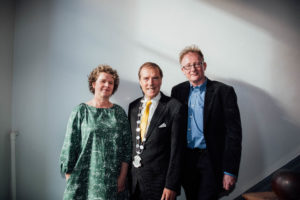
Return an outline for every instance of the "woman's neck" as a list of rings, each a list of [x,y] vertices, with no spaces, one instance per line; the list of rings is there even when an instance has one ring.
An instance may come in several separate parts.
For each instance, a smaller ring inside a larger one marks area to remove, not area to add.
[[[108,98],[98,98],[94,97],[94,98],[87,103],[87,104],[97,108],[108,108],[112,107],[112,103],[110,102]]]

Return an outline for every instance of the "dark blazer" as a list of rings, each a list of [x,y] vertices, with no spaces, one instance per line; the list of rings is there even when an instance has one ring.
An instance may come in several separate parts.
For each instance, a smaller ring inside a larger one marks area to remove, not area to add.
[[[132,192],[135,191],[137,181],[144,191],[143,195],[148,199],[160,199],[164,188],[167,188],[176,191],[178,195],[180,191],[180,176],[182,161],[183,151],[185,147],[186,139],[185,135],[183,131],[184,127],[180,123],[182,119],[182,106],[180,102],[173,98],[168,97],[161,93],[161,97],[150,123],[147,133],[147,139],[145,143],[145,147],[141,155],[142,162],[142,167],[138,168],[131,166],[131,188]],[[129,104],[129,112],[128,110],[132,134],[133,148],[132,157],[136,155],[136,124],[141,98],[139,98]],[[165,123],[166,127],[158,127]]]
[[[237,98],[233,87],[224,84],[220,82],[214,81],[207,79],[207,83],[204,106],[204,136],[209,154],[212,162],[218,183],[222,185],[222,180],[224,171],[228,172],[237,176],[238,175],[241,153],[241,148],[242,130],[239,109],[237,103]],[[172,88],[171,96],[179,100],[185,107],[185,119],[187,119],[187,110],[190,88],[190,84],[188,81],[177,85]]]

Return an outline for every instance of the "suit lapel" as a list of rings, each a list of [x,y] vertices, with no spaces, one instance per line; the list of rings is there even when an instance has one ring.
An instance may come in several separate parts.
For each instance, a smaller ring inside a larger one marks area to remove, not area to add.
[[[140,98],[135,105],[133,107],[131,113],[130,111],[131,115],[131,120],[130,124],[131,123],[132,130],[135,134],[135,129],[137,128],[136,125],[137,125],[136,120],[137,122],[137,117],[139,109],[140,103]]]
[[[208,121],[212,106],[214,98],[213,99],[214,95],[213,96],[214,92],[214,88],[211,81],[208,78],[207,80],[206,92],[205,96],[204,113],[204,128],[205,128]]]
[[[147,132],[147,136],[145,137],[149,138],[153,131],[153,129],[159,125],[158,123],[160,122],[162,117],[164,117],[166,109],[166,101],[167,99],[165,95],[161,92],[161,99],[160,99],[156,109],[153,115]]]
[[[190,84],[188,81],[183,85],[183,89],[181,90],[182,98],[183,100],[184,98],[184,102],[187,106],[188,104],[189,96],[190,88]]]

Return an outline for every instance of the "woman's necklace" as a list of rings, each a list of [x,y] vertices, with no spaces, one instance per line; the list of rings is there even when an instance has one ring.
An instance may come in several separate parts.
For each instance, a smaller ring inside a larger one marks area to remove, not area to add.
[[[146,134],[143,139],[144,140],[141,140],[140,131],[141,131],[140,126],[141,121],[142,111],[145,106],[144,102],[145,102],[143,98],[140,103],[139,109],[137,117],[136,139],[136,155],[134,156],[133,165],[136,169],[137,168],[141,167],[141,160],[142,160],[140,156],[142,153],[144,149],[146,138]]]

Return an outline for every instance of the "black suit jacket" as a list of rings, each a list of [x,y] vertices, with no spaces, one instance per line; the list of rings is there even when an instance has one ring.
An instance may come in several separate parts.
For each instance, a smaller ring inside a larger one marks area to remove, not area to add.
[[[215,170],[217,180],[221,187],[222,181],[223,173],[228,172],[237,176],[238,175],[241,153],[241,148],[242,130],[239,109],[237,103],[237,98],[233,87],[224,84],[220,82],[214,81],[207,79],[207,83],[204,106],[204,136],[209,154]],[[187,81],[173,87],[171,94],[171,96],[177,99],[185,105],[185,119],[187,119],[187,111],[190,88],[190,83]]]
[[[173,98],[168,97],[161,93],[161,97],[150,123],[147,133],[147,139],[145,143],[145,147],[141,155],[142,161],[142,167],[138,168],[131,166],[131,188],[132,192],[135,191],[137,181],[141,188],[142,187],[145,192],[142,194],[148,199],[160,199],[164,188],[167,188],[176,191],[178,195],[180,191],[180,177],[183,152],[185,147],[186,139],[185,135],[183,131],[184,128],[180,122],[183,118],[182,111],[182,106],[180,102]],[[138,98],[129,105],[129,112],[128,110],[132,134],[133,148],[132,157],[136,155],[136,124],[141,98]],[[166,127],[158,127],[165,123]]]

